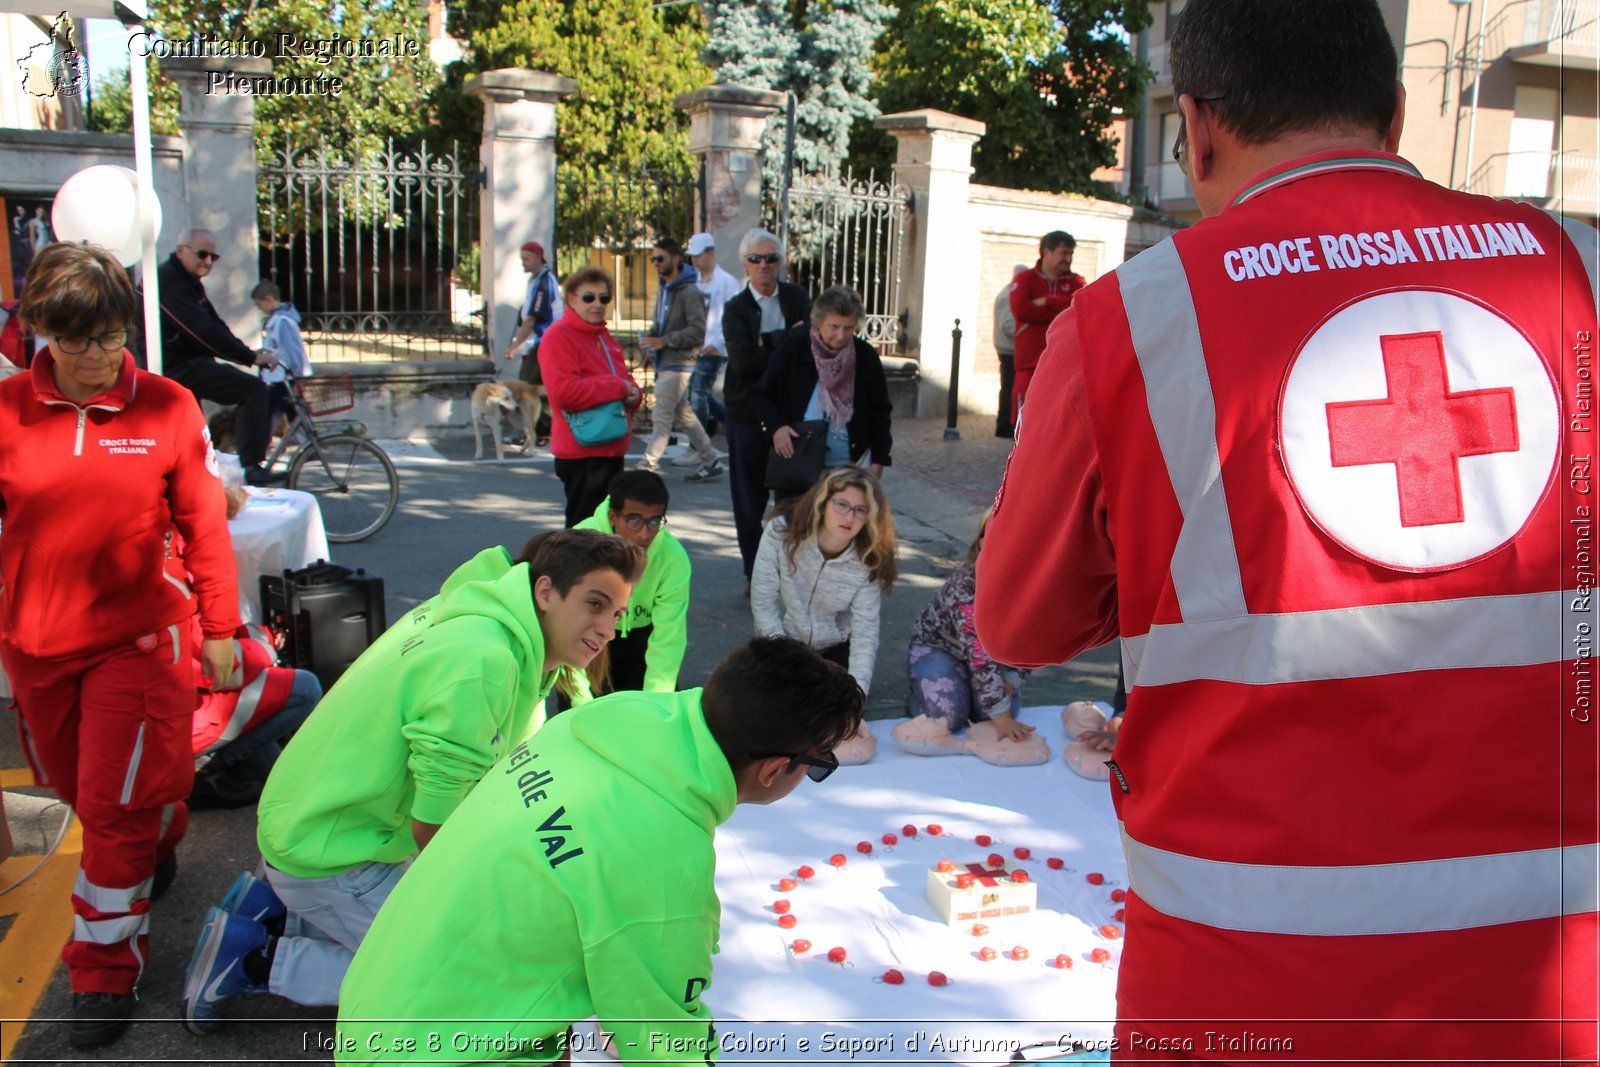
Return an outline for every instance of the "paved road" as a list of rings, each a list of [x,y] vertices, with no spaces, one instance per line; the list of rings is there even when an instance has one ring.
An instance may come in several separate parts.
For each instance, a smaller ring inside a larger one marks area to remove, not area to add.
[[[170,893],[153,908],[151,961],[141,986],[139,1021],[122,1039],[85,1062],[142,1064],[160,1060],[249,1064],[330,1059],[321,1043],[332,1038],[332,1009],[303,1008],[268,996],[235,1003],[232,1024],[208,1038],[191,1037],[179,1024],[183,972],[206,909],[219,899],[237,872],[254,866],[254,811],[197,812],[180,853],[181,873]],[[383,576],[390,620],[434,593],[454,566],[489,544],[519,547],[529,536],[562,523],[562,492],[548,459],[472,464],[470,440],[441,445],[442,457],[401,458],[401,507],[387,528],[365,544],[335,546],[335,561]],[[885,604],[880,652],[868,713],[875,719],[905,715],[904,652],[915,617],[965,550],[999,481],[1008,444],[992,437],[992,419],[963,419],[960,441],[944,441],[942,421],[922,420],[897,423],[896,463],[884,478],[901,534],[901,580]],[[65,905],[76,863],[70,838],[47,865],[21,890],[0,898],[0,1043],[16,1045],[10,1062],[61,1061],[71,1055],[60,1020],[68,1014],[70,990],[54,953],[70,924]],[[751,623],[724,480],[694,486],[681,481],[684,468],[667,469],[672,498],[669,523],[694,560],[689,646],[680,682],[698,686],[722,656],[751,635]],[[1035,675],[1023,694],[1028,705],[1057,705],[1076,698],[1107,698],[1115,680],[1115,656],[1108,647]],[[22,846],[40,851],[61,824],[60,806],[7,790]],[[10,721],[0,725],[0,770],[23,767]],[[1,887],[37,863],[38,856],[19,856],[0,870]],[[1059,752],[1061,730],[1051,714],[1035,721]],[[16,1017],[33,1020],[15,1037]]]

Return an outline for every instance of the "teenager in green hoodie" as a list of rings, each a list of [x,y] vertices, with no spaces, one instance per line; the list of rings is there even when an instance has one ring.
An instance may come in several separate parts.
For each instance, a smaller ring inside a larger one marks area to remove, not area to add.
[[[396,890],[362,945],[343,985],[335,1054],[338,1062],[546,1062],[564,1055],[570,1023],[597,1014],[624,1062],[705,1064],[717,1057],[711,1013],[702,996],[710,982],[721,917],[714,886],[714,832],[739,803],[769,804],[793,792],[805,774],[820,782],[837,766],[830,753],[860,723],[865,699],[852,677],[800,642],[782,637],[753,639],[718,664],[704,689],[670,694],[617,693],[560,716],[490,772]]]
[[[415,857],[493,764],[542,726],[545,699],[563,666],[582,670],[610,641],[645,560],[639,548],[618,538],[587,531],[558,531],[533,538],[514,562],[502,547],[487,549],[455,572],[437,595],[410,611],[356,660],[322,701],[278,759],[259,800],[258,843],[267,869],[265,882],[241,874],[219,908],[211,909],[190,963],[185,990],[185,1024],[197,1034],[216,1029],[220,1003],[243,993],[272,992],[309,1005],[334,1005],[345,969],[379,907]]]
[[[686,549],[666,528],[669,495],[665,482],[655,472],[633,470],[620,473],[609,484],[609,494],[591,517],[574,527],[615,534],[647,552],[647,564],[630,598],[627,614],[617,626],[618,634],[609,647],[611,690],[675,691],[687,642],[687,616],[690,598],[691,563]]]

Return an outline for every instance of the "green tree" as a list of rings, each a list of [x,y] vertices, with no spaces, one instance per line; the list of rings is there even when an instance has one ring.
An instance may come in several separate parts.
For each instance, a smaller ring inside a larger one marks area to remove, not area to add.
[[[326,142],[333,154],[354,160],[382,149],[390,138],[403,143],[414,140],[429,123],[425,103],[439,77],[428,53],[424,6],[411,0],[351,0],[331,5],[324,0],[278,0],[266,5],[253,0],[153,0],[151,24],[157,36],[171,42],[187,41],[207,32],[221,39],[259,42],[273,63],[273,79],[339,77],[340,95],[324,99],[292,95],[261,95],[256,98],[256,143],[258,152],[279,151],[289,144],[300,150]],[[131,130],[131,107],[125,67],[96,79],[91,125],[96,129],[117,132]],[[416,43],[416,57],[362,58],[316,53],[304,42],[337,40],[363,42],[400,39]],[[151,59],[152,127],[158,133],[177,133],[178,92],[174,83],[159,72],[159,60]],[[285,48],[284,34],[293,36],[295,43]]]
[[[1116,160],[1110,127],[1118,111],[1131,115],[1137,112],[1147,72],[1130,51],[1127,34],[1143,29],[1150,22],[1149,4],[1134,0],[903,0],[899,12],[881,40],[876,59],[878,105],[886,112],[933,107],[987,123],[987,132],[974,151],[975,182],[1038,190],[1105,193],[1090,174]],[[890,157],[885,136],[863,137],[858,162],[886,163]]]
[[[710,32],[705,59],[716,71],[719,81],[794,93],[796,100],[795,160],[807,172],[837,169],[848,156],[853,124],[874,119],[880,112],[871,97],[871,57],[880,33],[893,14],[893,8],[877,0],[701,0]],[[784,121],[781,116],[768,125],[768,173],[775,178],[781,165]]]
[[[709,83],[711,73],[698,59],[706,34],[693,7],[654,9],[650,0],[585,0],[581,3],[553,3],[548,0],[494,0],[452,6],[450,33],[465,44],[468,59],[447,74],[448,89],[440,93],[441,113],[448,112],[445,124],[481,122],[481,108],[459,101],[461,83],[473,72],[513,66],[575,78],[578,91],[557,105],[557,152],[563,168],[632,172],[646,168],[682,176],[692,172],[692,158],[687,150],[686,117],[674,107],[673,97]]]

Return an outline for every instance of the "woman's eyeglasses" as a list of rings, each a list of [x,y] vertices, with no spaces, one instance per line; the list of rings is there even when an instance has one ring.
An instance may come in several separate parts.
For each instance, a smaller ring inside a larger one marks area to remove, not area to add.
[[[870,505],[853,506],[845,499],[841,497],[835,497],[830,499],[829,503],[835,513],[842,518],[849,518],[866,519],[870,513]]]
[[[636,533],[647,528],[652,532],[658,532],[667,522],[665,515],[649,518],[633,513],[624,513],[621,519],[628,530]]]
[[[744,257],[746,262],[753,265],[762,264],[777,264],[781,257],[775,253],[768,253],[766,254],[749,254]]]
[[[830,753],[817,754],[769,753],[751,753],[751,759],[786,758],[790,760],[787,770],[791,770],[798,766],[806,766],[808,776],[813,782],[822,782],[832,774],[839,766],[838,760]]]
[[[612,299],[612,294],[608,293],[598,293],[591,291],[588,291],[577,294],[578,299],[585,304],[590,304],[597,300],[603,305],[608,305]]]
[[[80,355],[86,353],[92,342],[107,352],[120,351],[125,345],[128,335],[126,330],[118,330],[105,333],[94,337],[74,338],[53,337],[53,346],[61,352],[70,355]]]

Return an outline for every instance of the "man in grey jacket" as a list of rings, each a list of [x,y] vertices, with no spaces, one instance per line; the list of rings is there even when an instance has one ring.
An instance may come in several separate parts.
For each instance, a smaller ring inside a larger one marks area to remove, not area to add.
[[[656,472],[674,427],[683,429],[700,461],[698,469],[686,478],[691,482],[707,481],[725,472],[711,441],[691,406],[690,382],[700,350],[704,343],[706,323],[705,297],[695,284],[699,276],[693,267],[684,265],[683,250],[673,238],[664,237],[656,241],[651,259],[661,278],[652,329],[639,341],[642,348],[656,355],[656,371],[651,438],[636,469]]]

